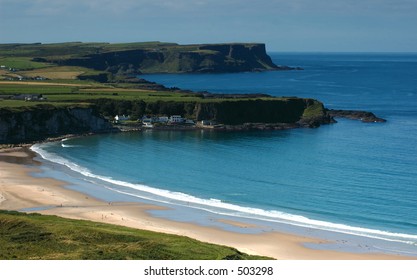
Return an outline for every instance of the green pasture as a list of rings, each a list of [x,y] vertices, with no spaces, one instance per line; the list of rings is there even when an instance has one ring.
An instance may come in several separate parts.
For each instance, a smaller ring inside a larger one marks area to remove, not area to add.
[[[6,66],[8,68],[13,68],[21,70],[34,69],[44,68],[49,66],[52,65],[48,63],[38,62],[32,61],[32,57],[14,57],[16,56],[2,57],[0,55],[0,65]]]

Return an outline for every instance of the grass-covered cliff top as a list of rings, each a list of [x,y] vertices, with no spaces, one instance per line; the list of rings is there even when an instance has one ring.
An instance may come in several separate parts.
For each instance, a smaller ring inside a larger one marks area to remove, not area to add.
[[[150,50],[158,48],[166,48],[177,47],[178,45],[174,43],[151,42],[133,43],[125,43],[113,44],[100,42],[94,43],[72,42],[68,42],[66,43],[61,43],[43,44],[39,43],[27,44],[0,44],[0,56],[6,57],[10,56],[19,57],[28,57],[32,58],[37,57],[49,58],[51,57],[56,58],[63,57],[61,58],[78,57],[86,55],[116,51],[121,51],[137,49],[145,49]]]
[[[125,83],[121,84],[105,83],[99,83],[92,81],[62,80],[34,81],[6,81],[4,80],[0,82],[0,108],[13,107],[27,107],[34,106],[38,104],[49,104],[59,106],[63,103],[67,104],[94,103],[94,100],[101,99],[108,99],[118,101],[143,101],[149,103],[160,101],[171,102],[221,102],[226,100],[230,101],[251,100],[251,98],[235,98],[231,99],[217,98],[206,98],[201,94],[170,90],[150,90],[138,88],[141,85]],[[42,101],[31,101],[8,99],[13,95],[37,95],[40,94],[46,99]],[[285,100],[289,98],[260,97],[252,99],[269,100]]]
[[[253,43],[198,44],[190,45],[181,45],[173,43],[153,42],[131,43],[119,43],[115,44],[96,42],[91,43],[72,42],[68,43],[44,44],[39,43],[29,44],[0,44],[0,65],[21,70],[30,70],[46,68],[53,66],[76,66],[115,74],[120,73],[128,74],[137,73],[161,73],[206,72],[230,72],[276,70],[281,68],[275,65],[266,53],[265,44]],[[85,71],[79,69],[73,71]]]
[[[0,110],[4,113],[10,112],[17,113],[29,110],[72,107],[96,107],[99,113],[107,117],[113,117],[117,114],[131,115],[133,120],[146,114],[155,115],[180,115],[197,120],[208,118],[225,124],[238,124],[246,122],[295,122],[312,114],[323,115],[323,105],[316,101],[318,110],[310,111],[302,117],[304,108],[311,105],[311,100],[281,97],[281,98],[264,95],[243,96],[215,95],[168,88],[133,77],[141,72],[164,72],[168,73],[189,72],[228,72],[272,69],[276,67],[266,53],[264,44],[248,43],[181,45],[170,43],[153,42],[117,44],[101,43],[86,43],[74,42],[53,44],[0,44]]]
[[[84,259],[96,260],[101,259],[108,259],[125,260],[129,259],[158,260],[174,259],[191,260],[244,259],[251,260],[268,258],[257,256],[251,256],[240,252],[232,248],[200,242],[190,238],[106,224],[86,221],[66,219],[53,216],[0,211],[0,260],[21,259],[56,259],[60,260],[67,259],[79,260]]]
[[[149,71],[176,72],[186,69],[191,70],[212,69],[239,70],[243,63],[240,59],[246,55],[248,59],[265,59],[257,55],[266,55],[264,44],[250,43],[180,45],[173,43],[156,42],[126,43],[111,44],[107,43],[94,43],[71,42],[67,43],[45,44],[36,43],[32,44],[0,44],[0,108],[11,108],[15,111],[26,108],[36,106],[40,103],[61,107],[65,104],[92,104],[99,99],[106,99],[116,101],[143,101],[147,103],[160,102],[221,102],[224,98],[208,97],[200,94],[178,90],[172,90],[138,79],[127,79],[127,77],[144,70]],[[43,101],[33,100],[27,102],[23,100],[17,100],[13,95],[43,95]],[[249,67],[258,61],[246,61],[245,67]],[[207,54],[219,54],[213,58]],[[254,53],[250,53],[252,48],[257,49]],[[184,58],[179,53],[187,53]],[[133,50],[140,53],[129,53]],[[266,101],[269,97],[261,97]]]
[[[215,95],[191,92],[174,89],[158,88],[162,86],[146,83],[100,83],[93,81],[92,80],[52,80],[38,81],[34,80],[12,81],[6,80],[0,81],[0,120],[7,115],[37,110],[61,109],[79,107],[93,107],[100,114],[111,119],[116,115],[130,115],[132,120],[136,120],[145,115],[180,115],[195,120],[213,120],[218,123],[227,124],[260,123],[294,123],[302,119],[311,119],[323,116],[324,112],[323,104],[316,100],[291,97],[276,97],[257,95],[248,97],[239,96]]]
[[[153,51],[162,50],[190,52],[200,52],[205,53],[211,51],[204,48],[206,46],[216,46],[243,45],[249,47],[249,48],[260,44],[254,43],[241,43],[219,44],[204,44],[180,45],[175,43],[155,42],[118,43],[106,43],[100,42],[94,43],[72,42],[68,42],[66,43],[44,44],[39,43],[29,44],[0,44],[0,57],[6,57],[10,56],[21,57],[25,57],[62,58],[80,57],[82,56],[110,52],[115,52],[133,50],[142,50]]]

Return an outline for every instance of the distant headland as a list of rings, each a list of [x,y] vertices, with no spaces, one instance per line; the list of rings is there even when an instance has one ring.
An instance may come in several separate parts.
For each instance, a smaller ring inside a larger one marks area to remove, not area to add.
[[[0,49],[6,48],[20,55],[30,55],[35,62],[51,63],[61,65],[87,67],[99,71],[104,71],[113,75],[122,74],[161,73],[219,73],[274,70],[292,70],[291,66],[276,66],[266,52],[265,44],[259,43],[234,43],[181,45],[174,43],[153,42],[116,44],[104,43],[88,43],[75,42],[71,43],[45,44],[14,44],[0,45]]]
[[[184,45],[156,42],[115,44],[103,43],[86,43],[74,42],[52,44],[0,44],[0,144],[11,144],[26,143],[67,134],[79,134],[114,131],[120,129],[111,123],[116,115],[129,115],[129,125],[140,127],[143,116],[156,117],[177,115],[194,122],[203,122],[216,123],[218,128],[230,130],[267,129],[284,129],[300,127],[317,127],[321,125],[335,122],[334,117],[347,117],[371,121],[380,121],[366,112],[356,112],[328,111],[320,101],[308,98],[286,97],[274,97],[267,94],[214,94],[207,92],[197,92],[167,87],[135,77],[141,73],[224,73],[254,71],[289,70],[300,69],[275,65],[267,54],[263,43],[239,43]]]

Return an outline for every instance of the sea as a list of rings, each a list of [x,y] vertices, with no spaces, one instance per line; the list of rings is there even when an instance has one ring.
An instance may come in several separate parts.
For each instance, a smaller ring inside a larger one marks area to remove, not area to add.
[[[107,201],[140,201],[166,206],[171,210],[151,210],[150,214],[158,217],[251,234],[280,231],[322,238],[332,242],[324,244],[303,244],[307,247],[357,252],[387,253],[417,256],[417,53],[268,53],[276,64],[303,68],[303,70],[214,74],[164,74],[144,75],[140,77],[171,87],[217,93],[264,93],[276,96],[293,96],[314,98],[323,102],[327,108],[371,111],[379,117],[386,119],[387,123],[368,123],[338,118],[337,123],[314,128],[303,128],[279,131],[230,132],[206,130],[182,131],[144,131],[97,135],[35,145],[32,148],[43,163],[41,176],[54,177],[68,182],[68,187]],[[220,222],[223,218],[260,226],[243,228]]]

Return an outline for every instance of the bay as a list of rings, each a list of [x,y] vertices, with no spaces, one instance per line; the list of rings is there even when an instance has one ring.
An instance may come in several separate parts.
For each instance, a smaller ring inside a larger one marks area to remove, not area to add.
[[[142,77],[169,87],[224,93],[266,93],[276,96],[295,96],[316,98],[332,109],[354,109],[371,111],[388,120],[387,123],[368,123],[339,119],[337,124],[326,125],[316,129],[302,129],[262,132],[171,131],[151,131],[131,133],[100,135],[90,137],[70,139],[61,143],[49,143],[37,147],[37,151],[50,160],[63,164],[93,180],[99,179],[111,184],[114,190],[167,203],[184,205],[217,213],[270,221],[278,220],[292,224],[399,241],[415,244],[417,238],[417,54],[270,53],[273,61],[278,64],[302,67],[303,71],[277,71],[256,73],[147,75]]]

